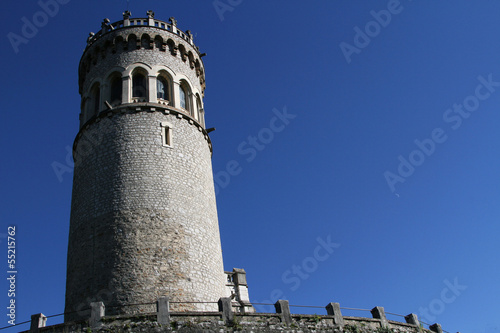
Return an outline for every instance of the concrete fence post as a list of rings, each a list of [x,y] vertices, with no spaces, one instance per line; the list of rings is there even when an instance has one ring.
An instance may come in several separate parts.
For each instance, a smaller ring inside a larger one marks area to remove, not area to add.
[[[420,323],[416,314],[411,313],[406,316],[405,317],[406,323],[411,324],[418,326],[420,326]]]
[[[388,322],[386,317],[385,312],[383,307],[377,307],[379,306],[375,307],[371,310],[372,317],[376,319],[380,319],[381,326],[384,327],[388,327]]]
[[[45,327],[46,325],[46,323],[47,317],[45,316],[41,313],[37,314],[35,314],[31,316],[31,324],[29,332],[32,333],[38,333],[40,327]]]
[[[434,324],[429,326],[429,329],[434,332],[439,333],[443,333],[443,331],[441,325],[437,323]]]
[[[170,323],[169,302],[169,298],[166,296],[162,296],[164,297],[160,297],[157,301],[157,320],[158,324],[163,325],[169,325]]]
[[[105,312],[105,307],[103,302],[94,302],[90,303],[91,310],[91,314],[89,322],[90,327],[92,328],[96,328],[102,325],[102,321],[101,320],[103,316],[104,318]]]
[[[283,322],[288,326],[292,323],[292,320],[290,311],[289,306],[289,302],[286,300],[278,300],[275,304],[276,313],[280,314],[281,320]]]
[[[219,311],[223,313],[222,314],[223,319],[227,326],[228,325],[232,325],[234,322],[234,315],[232,309],[232,305],[231,298],[229,297],[223,297],[219,299],[218,303]]]
[[[340,326],[344,326],[344,322],[342,314],[341,315],[340,304],[338,303],[330,303],[326,306],[327,314],[333,316],[334,316],[334,322],[335,324]]]

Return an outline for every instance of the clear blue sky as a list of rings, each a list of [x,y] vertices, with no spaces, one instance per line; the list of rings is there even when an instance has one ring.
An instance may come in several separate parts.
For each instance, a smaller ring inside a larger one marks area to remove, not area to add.
[[[476,333],[499,332],[500,174],[500,3],[496,1],[372,1],[232,1],[231,9],[218,13],[211,0],[186,1],[130,0],[132,17],[144,17],[147,9],[154,10],[158,20],[176,16],[180,29],[193,31],[204,57],[207,83],[205,102],[207,127],[217,127],[211,135],[214,144],[213,165],[219,190],[217,200],[225,269],[242,266],[247,272],[252,302],[268,302],[285,297],[291,304],[324,306],[331,301],[345,306],[369,309],[382,305],[387,311],[404,315],[413,312],[425,321],[438,322],[449,332]],[[0,14],[2,74],[0,106],[1,165],[0,270],[7,277],[6,227],[16,225],[18,275],[16,283],[17,322],[29,320],[31,313],[59,314],[64,308],[66,254],[72,182],[72,169],[58,177],[53,168],[54,162],[68,166],[67,153],[77,132],[80,102],[76,71],[89,31],[98,32],[103,18],[119,21],[127,1],[70,0],[14,50],[8,34],[22,35],[24,20],[43,19],[39,3],[31,1],[6,1]],[[8,286],[5,278],[0,287],[0,326],[7,326]],[[230,161],[237,161],[239,174],[224,174]],[[369,313],[344,311],[346,315],[369,316]],[[320,242],[333,243],[326,252]]]

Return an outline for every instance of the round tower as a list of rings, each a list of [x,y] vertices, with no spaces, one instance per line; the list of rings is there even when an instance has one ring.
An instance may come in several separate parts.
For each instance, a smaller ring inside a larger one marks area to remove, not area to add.
[[[153,303],[161,296],[169,296],[174,311],[191,310],[217,310],[217,304],[192,302],[215,302],[224,295],[225,283],[211,163],[212,146],[204,122],[203,102],[205,79],[202,57],[191,33],[179,30],[175,19],[165,22],[155,19],[153,11],[148,11],[146,18],[130,18],[130,12],[124,12],[123,20],[113,23],[105,19],[98,34],[91,33],[79,65],[79,89],[81,97],[80,129],[73,146],[75,163],[68,251],[65,322],[89,317],[89,302],[103,301],[108,314],[154,312],[156,306],[136,304]]]

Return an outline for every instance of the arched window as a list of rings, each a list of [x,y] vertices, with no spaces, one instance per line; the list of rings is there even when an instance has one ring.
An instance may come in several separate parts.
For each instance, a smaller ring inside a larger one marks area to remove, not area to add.
[[[197,108],[196,113],[196,117],[198,121],[203,127],[205,126],[204,121],[204,113],[201,102],[200,96],[197,93],[196,100]]]
[[[95,115],[97,115],[100,109],[100,85],[99,83],[95,83],[92,88],[91,90],[90,97],[90,102],[88,103],[89,109],[90,107],[89,113],[87,119],[89,119]]]
[[[122,100],[122,78],[118,75],[116,75],[111,78],[110,85],[110,102],[113,106],[121,104]]]
[[[160,76],[157,79],[157,98],[160,99],[168,101],[170,101],[169,86],[168,82],[164,77]]]
[[[147,96],[147,89],[146,76],[142,73],[139,72],[134,74],[132,80],[132,97],[137,97],[146,98]]]
[[[184,109],[187,109],[187,104],[188,106],[187,99],[187,93],[185,87],[184,88],[181,84],[180,89],[180,107]]]
[[[199,95],[197,93],[196,98],[196,109],[195,118],[199,121],[201,122],[201,118],[200,116],[202,111],[201,102]]]
[[[192,111],[191,92],[190,87],[188,83],[186,81],[182,80],[180,83],[179,95],[180,97],[180,104],[179,102],[180,107],[188,111],[190,115],[192,115]]]

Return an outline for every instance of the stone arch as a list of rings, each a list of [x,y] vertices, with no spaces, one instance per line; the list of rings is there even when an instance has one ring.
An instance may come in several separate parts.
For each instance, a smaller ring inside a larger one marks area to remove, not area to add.
[[[175,56],[177,55],[177,51],[178,49],[175,43],[172,39],[168,39],[166,43],[169,50],[171,54],[171,55]]]
[[[168,101],[168,105],[174,105],[174,93],[173,86],[174,88],[173,80],[173,76],[165,69],[159,69],[157,77],[157,98],[159,102],[164,101]]]
[[[148,72],[145,68],[138,66],[132,71],[131,76],[131,94],[133,102],[144,102],[148,101],[149,86],[148,77]]]
[[[185,110],[192,116],[193,116],[193,95],[192,90],[193,92],[191,85],[188,80],[184,79],[180,79],[179,82],[179,103],[178,107]]]
[[[205,127],[204,118],[204,111],[202,98],[201,98],[199,93],[197,92],[196,91],[195,98],[195,108],[194,113],[195,111],[195,117],[198,122],[203,126],[201,127]]]
[[[101,93],[102,83],[100,79],[96,79],[91,82],[88,90],[85,95],[85,98],[81,97],[85,100],[86,109],[84,115],[84,122],[88,121],[91,118],[97,115],[101,108]]]
[[[195,66],[194,60],[194,56],[192,52],[190,50],[187,54],[187,56],[189,60],[190,67],[192,70]]]
[[[107,55],[109,53],[114,53],[114,47],[111,40],[109,40],[109,39],[105,41],[102,54],[102,58],[104,59]]]
[[[123,72],[123,76],[131,76],[132,73],[139,68],[145,71],[146,71],[147,74],[145,75],[154,75],[153,69],[150,65],[143,62],[135,62],[137,63],[130,64]]]
[[[149,34],[145,33],[141,35],[141,48],[146,49],[152,49],[151,42],[151,38]]]
[[[116,36],[114,40],[113,41],[114,46],[113,50],[116,52],[120,53],[123,51],[124,45],[124,40],[122,36]]]
[[[201,74],[201,65],[199,59],[196,59],[195,62],[195,67],[196,75],[199,77]]]
[[[160,51],[165,51],[165,44],[163,40],[163,37],[159,35],[156,35],[154,39],[154,45],[155,49],[159,50]]]
[[[179,44],[178,46],[179,52],[180,50],[181,59],[185,62],[187,59],[187,54],[185,46],[183,44]]]
[[[123,68],[118,67],[106,74],[106,82],[104,94],[104,101],[106,101],[113,107],[121,104],[123,99],[123,81],[122,76]]]
[[[138,43],[137,36],[134,34],[130,34],[127,39],[127,48],[129,51],[136,50],[138,47]]]

